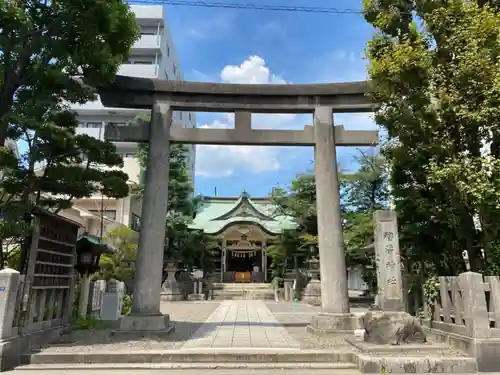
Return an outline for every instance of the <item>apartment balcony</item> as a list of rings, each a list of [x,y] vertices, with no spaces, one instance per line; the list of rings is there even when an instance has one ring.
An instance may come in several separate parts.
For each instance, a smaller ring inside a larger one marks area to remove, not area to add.
[[[149,55],[159,53],[161,53],[161,42],[162,38],[161,35],[141,35],[140,39],[134,44],[131,50],[131,55]]]
[[[135,14],[137,23],[144,26],[154,26],[158,25],[158,21],[163,27],[164,17],[164,9],[163,5],[130,5],[131,11]]]
[[[155,64],[149,64],[151,65],[143,64],[125,64],[121,65],[117,74],[127,76],[133,77],[148,78],[157,78],[159,70],[159,65]]]
[[[95,128],[81,127],[80,126],[75,129],[76,134],[85,134],[92,137],[103,140],[104,138],[104,129],[103,127],[99,128]]]

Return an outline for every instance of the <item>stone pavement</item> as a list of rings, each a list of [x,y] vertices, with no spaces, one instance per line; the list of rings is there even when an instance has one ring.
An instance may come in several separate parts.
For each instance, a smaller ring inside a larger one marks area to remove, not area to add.
[[[292,337],[263,302],[258,300],[235,300],[222,302],[206,321],[182,347],[182,348],[239,347],[266,348],[300,348],[301,344],[297,340]]]

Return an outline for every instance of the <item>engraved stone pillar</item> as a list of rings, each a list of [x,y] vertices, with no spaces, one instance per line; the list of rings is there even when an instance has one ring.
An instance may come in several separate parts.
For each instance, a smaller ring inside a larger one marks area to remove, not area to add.
[[[397,224],[397,214],[393,211],[376,211],[374,214],[375,238],[375,251],[377,270],[377,284],[378,288],[377,299],[380,308],[385,311],[405,311],[402,281],[402,275],[399,246],[399,242]]]
[[[319,250],[321,282],[321,301],[322,313],[314,317],[308,329],[315,331],[338,333],[346,333],[351,332],[360,325],[356,318],[350,313],[347,289],[346,266],[343,244],[342,221],[340,207],[340,195],[336,155],[335,136],[333,125],[333,118],[332,107],[317,107],[314,113],[315,169]]]
[[[153,107],[149,135],[149,149],[145,179],[145,187],[142,205],[141,227],[136,262],[136,275],[131,314],[123,317],[121,321],[119,331],[162,331],[169,330],[169,316],[160,314],[160,289],[162,273],[168,193],[169,161],[170,141],[169,137],[172,118],[172,109],[168,104],[156,103]]]

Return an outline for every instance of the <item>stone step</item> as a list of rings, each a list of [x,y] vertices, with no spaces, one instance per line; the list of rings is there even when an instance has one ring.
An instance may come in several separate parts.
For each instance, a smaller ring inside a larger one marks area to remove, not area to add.
[[[58,351],[49,349],[38,353],[22,356],[23,364],[113,364],[120,363],[124,364],[163,363],[211,363],[215,364],[228,363],[239,364],[252,363],[256,364],[267,363],[278,363],[282,364],[291,363],[355,363],[355,358],[353,352],[349,350],[319,350],[288,348],[195,348],[191,349],[167,350],[158,351],[146,350],[115,351],[79,353]]]
[[[14,371],[38,371],[43,373],[43,371],[54,371],[63,370],[68,371],[72,370],[87,371],[91,370],[95,371],[124,370],[183,370],[198,369],[202,370],[241,369],[255,370],[266,369],[287,369],[292,370],[296,369],[333,370],[338,370],[340,374],[358,374],[357,366],[353,363],[323,362],[267,363],[233,363],[229,362],[223,363],[198,362],[188,363],[180,363],[175,362],[171,363],[127,363],[105,364],[34,364],[17,367]]]

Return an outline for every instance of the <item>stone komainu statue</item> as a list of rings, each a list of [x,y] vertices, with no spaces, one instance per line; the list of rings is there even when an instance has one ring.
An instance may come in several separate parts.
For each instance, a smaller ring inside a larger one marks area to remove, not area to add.
[[[405,312],[395,312],[369,311],[360,318],[362,325],[365,330],[364,337],[364,341],[368,343],[381,344],[386,344],[399,345],[402,341],[403,343],[416,342],[424,343],[427,341],[425,332],[416,318]]]

